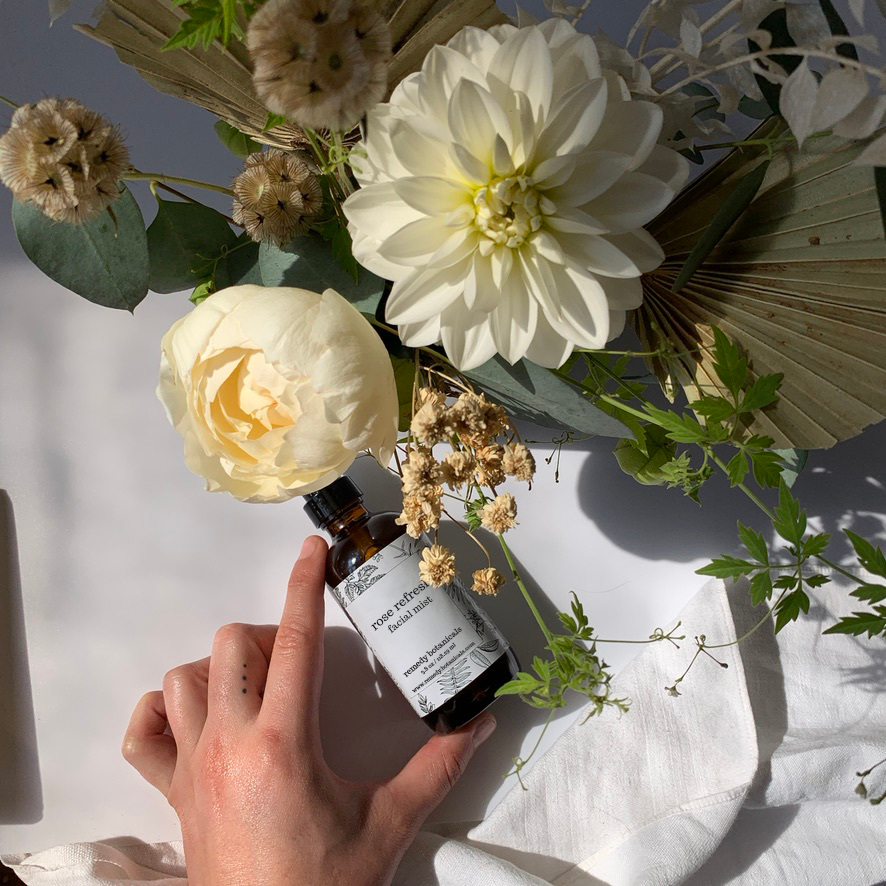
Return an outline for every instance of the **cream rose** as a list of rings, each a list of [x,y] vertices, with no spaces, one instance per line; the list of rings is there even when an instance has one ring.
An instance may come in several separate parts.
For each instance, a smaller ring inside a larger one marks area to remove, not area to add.
[[[391,459],[397,436],[398,401],[391,363],[382,342],[359,312],[336,292],[327,289],[322,295],[305,290],[244,285],[229,288],[212,295],[171,327],[162,340],[161,372],[157,393],[173,426],[183,436],[186,465],[206,479],[208,491],[224,491],[246,502],[278,502],[322,488],[347,470],[360,450],[368,449],[384,467]]]

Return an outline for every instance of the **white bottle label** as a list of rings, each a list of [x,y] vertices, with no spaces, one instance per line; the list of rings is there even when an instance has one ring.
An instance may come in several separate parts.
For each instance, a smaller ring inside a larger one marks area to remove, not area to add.
[[[483,673],[507,648],[507,642],[470,598],[459,580],[437,589],[421,580],[418,569],[422,550],[428,546],[427,542],[404,536],[380,551],[334,588],[333,592],[369,647],[415,710],[421,716],[429,714]]]

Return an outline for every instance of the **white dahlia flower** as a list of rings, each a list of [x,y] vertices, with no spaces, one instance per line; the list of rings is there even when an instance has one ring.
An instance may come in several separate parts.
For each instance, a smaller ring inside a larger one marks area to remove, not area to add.
[[[654,103],[633,100],[621,76],[601,68],[593,40],[559,19],[528,27],[465,28],[444,46],[433,47],[420,70],[402,81],[386,104],[377,105],[367,116],[366,158],[355,161],[360,189],[344,203],[358,261],[375,273],[395,282],[387,306],[387,319],[398,326],[401,339],[410,347],[442,342],[449,357],[460,369],[474,368],[498,352],[512,364],[524,357],[547,367],[560,366],[575,347],[599,348],[623,329],[626,311],[641,304],[640,275],[657,267],[664,253],[643,227],[671,201],[688,176],[688,163],[674,151],[657,144],[663,115]]]

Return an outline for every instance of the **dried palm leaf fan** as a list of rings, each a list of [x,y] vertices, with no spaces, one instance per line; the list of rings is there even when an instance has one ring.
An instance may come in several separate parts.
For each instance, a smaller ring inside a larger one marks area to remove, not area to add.
[[[157,90],[201,106],[260,142],[284,149],[304,144],[303,134],[297,126],[284,125],[263,133],[268,111],[254,93],[247,49],[235,40],[226,50],[216,43],[207,50],[200,48],[164,52],[162,48],[179,29],[187,14],[169,0],[105,0],[97,24],[76,26],[79,31],[113,48],[121,61],[136,68],[143,78]],[[384,0],[382,7],[392,30],[394,55],[389,65],[389,84],[391,88],[410,72],[418,69],[430,48],[437,43],[444,42],[467,24],[485,28],[508,20],[496,9],[494,0]]]
[[[872,168],[851,165],[865,145],[829,137],[808,141],[801,152],[793,147],[777,149],[753,202],[680,291],[672,292],[680,268],[726,198],[768,156],[766,147],[749,146],[735,150],[691,185],[649,228],[666,252],[665,263],[643,278],[644,304],[633,316],[632,322],[646,349],[670,348],[672,355],[652,360],[652,367],[670,398],[681,385],[690,401],[703,392],[722,393],[711,364],[712,326],[717,326],[745,349],[753,374],[784,373],[779,402],[759,415],[748,431],[771,436],[779,447],[825,448],[856,435],[886,415],[886,240]],[[783,124],[773,120],[765,123],[756,136],[774,135]]]

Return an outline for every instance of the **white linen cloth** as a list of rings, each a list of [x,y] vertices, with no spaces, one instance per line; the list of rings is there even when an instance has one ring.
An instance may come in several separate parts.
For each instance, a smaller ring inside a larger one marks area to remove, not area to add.
[[[681,615],[681,649],[663,641],[647,646],[614,680],[615,693],[632,699],[632,711],[620,718],[610,713],[583,724],[581,716],[525,778],[527,792],[517,786],[484,822],[440,825],[421,833],[402,862],[394,886],[538,886],[618,886],[815,884],[819,886],[872,886],[886,879],[886,805],[876,808],[854,796],[855,772],[886,756],[886,697],[881,688],[886,666],[886,646],[882,641],[821,635],[821,630],[852,607],[845,589],[833,584],[821,590],[809,615],[775,636],[767,623],[739,645],[710,650],[727,669],[701,654],[674,699],[663,690],[683,672],[694,652],[693,636],[705,633],[708,643],[727,643],[751,629],[764,611],[751,609],[746,588],[711,581],[698,593]],[[28,885],[88,886],[149,881],[169,885],[186,883],[180,843],[145,844],[129,837],[3,858]],[[881,789],[886,773],[869,783]]]

